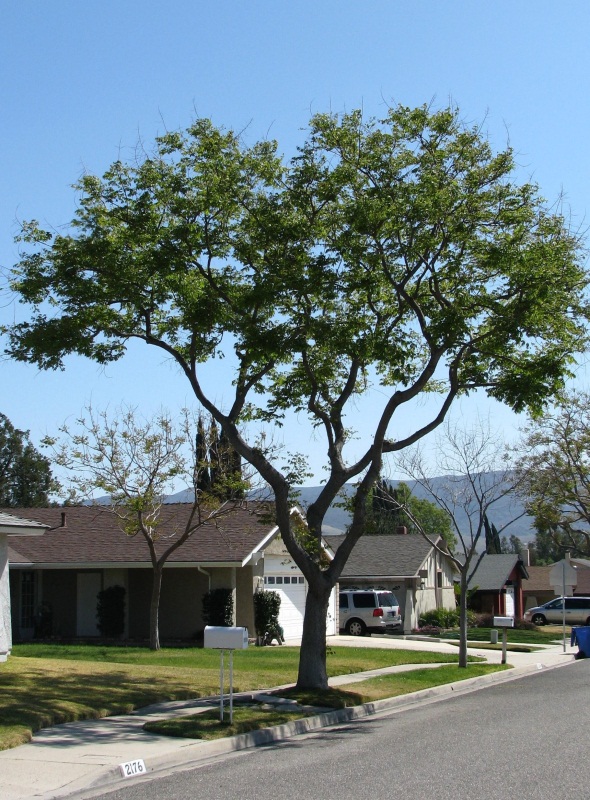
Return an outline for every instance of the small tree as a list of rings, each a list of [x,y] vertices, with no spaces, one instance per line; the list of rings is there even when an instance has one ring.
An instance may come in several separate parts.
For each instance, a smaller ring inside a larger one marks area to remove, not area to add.
[[[480,541],[485,540],[487,516],[493,504],[513,491],[513,474],[505,462],[505,446],[500,437],[492,431],[488,423],[481,421],[467,431],[447,422],[443,435],[437,437],[435,466],[430,465],[420,448],[406,453],[399,461],[400,467],[426,490],[437,504],[449,514],[457,537],[457,548],[449,554],[460,576],[459,617],[460,622],[459,667],[467,667],[468,590],[473,576],[485,553],[485,547],[479,552]],[[405,511],[412,517],[417,528],[434,548],[441,550],[406,506]],[[509,524],[525,514],[521,512]],[[434,474],[445,476],[434,480]]]
[[[97,413],[88,407],[86,416],[80,417],[74,430],[65,425],[61,427],[62,440],[47,438],[45,443],[52,448],[57,463],[72,472],[70,499],[93,498],[97,491],[106,494],[125,534],[129,536],[141,536],[148,547],[153,574],[150,608],[150,649],[159,650],[159,609],[163,569],[168,558],[206,523],[229,514],[243,496],[246,483],[240,473],[218,474],[207,490],[203,489],[202,473],[211,469],[208,459],[200,460],[207,448],[195,439],[193,431],[199,427],[187,411],[183,412],[181,423],[175,426],[168,412],[162,412],[150,420],[141,420],[134,409],[121,408],[111,416],[105,411]],[[175,536],[170,539],[163,539],[160,531],[161,513],[166,494],[175,489],[178,481],[190,489],[193,497],[187,514]]]

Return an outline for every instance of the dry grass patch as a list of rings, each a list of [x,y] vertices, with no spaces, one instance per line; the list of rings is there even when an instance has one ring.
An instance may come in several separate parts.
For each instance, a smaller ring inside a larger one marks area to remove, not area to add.
[[[200,696],[195,684],[195,670],[161,667],[156,670],[149,667],[120,665],[11,657],[8,661],[0,666],[0,750],[30,741],[33,732],[41,728],[68,721],[98,718],[115,714],[127,713],[136,708],[164,700],[181,699]],[[199,680],[199,689],[211,693],[217,691],[218,673],[213,681]]]

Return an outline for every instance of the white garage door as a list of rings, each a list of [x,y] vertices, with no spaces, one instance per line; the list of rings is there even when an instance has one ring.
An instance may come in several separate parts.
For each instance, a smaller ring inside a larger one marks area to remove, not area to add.
[[[279,616],[279,622],[284,631],[285,640],[301,637],[305,607],[306,587],[304,576],[272,574],[274,575],[265,575],[265,589],[275,591],[279,594],[281,601]]]
[[[298,570],[290,570],[283,556],[266,556],[265,561],[264,589],[277,591],[281,598],[281,603],[279,615],[279,622],[283,629],[285,640],[301,638],[302,634],[307,589],[307,585],[304,578]],[[335,591],[331,596],[327,620],[327,635],[335,635]]]

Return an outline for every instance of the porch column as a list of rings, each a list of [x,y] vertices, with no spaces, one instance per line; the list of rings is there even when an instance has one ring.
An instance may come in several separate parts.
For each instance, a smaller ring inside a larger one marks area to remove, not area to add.
[[[233,613],[232,622],[232,626],[236,627],[237,609],[237,587],[236,568],[232,566],[231,571],[231,581],[232,601]]]
[[[6,661],[7,657],[10,652],[12,644],[10,597],[8,557],[8,550],[7,535],[0,533],[0,662]]]
[[[403,626],[404,630],[404,634],[411,634],[413,627],[417,627],[417,620],[414,626],[415,608],[415,593],[412,580],[408,579],[406,581],[406,591]]]

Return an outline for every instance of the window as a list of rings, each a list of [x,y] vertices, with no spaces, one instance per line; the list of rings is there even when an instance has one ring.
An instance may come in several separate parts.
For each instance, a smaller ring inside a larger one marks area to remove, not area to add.
[[[348,608],[348,596],[344,594],[340,594],[339,597],[339,607],[342,608]]]
[[[375,599],[375,595],[371,592],[358,593],[353,595],[353,603],[356,608],[372,608],[376,607]]]
[[[276,579],[276,584],[283,584],[283,577],[281,576],[277,576]]]
[[[274,576],[270,576],[266,578],[268,584],[275,584],[275,578]]]
[[[284,584],[290,584],[291,582],[291,578],[289,576],[285,576],[283,580],[284,580]]]
[[[298,577],[298,583],[300,584],[304,584],[305,582],[305,578],[303,576],[299,576],[301,577]]]

